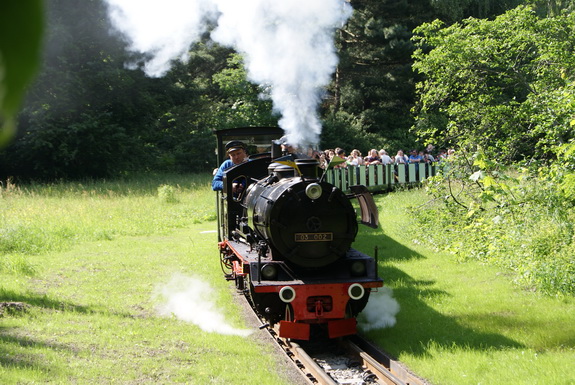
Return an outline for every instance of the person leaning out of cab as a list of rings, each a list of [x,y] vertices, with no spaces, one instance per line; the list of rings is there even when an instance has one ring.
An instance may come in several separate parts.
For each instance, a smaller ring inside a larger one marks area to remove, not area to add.
[[[217,191],[223,191],[223,180],[224,172],[228,169],[236,165],[243,163],[248,160],[248,156],[246,150],[246,146],[242,141],[234,140],[226,143],[225,148],[227,154],[229,158],[224,161],[217,170],[214,175],[212,182],[212,190]]]

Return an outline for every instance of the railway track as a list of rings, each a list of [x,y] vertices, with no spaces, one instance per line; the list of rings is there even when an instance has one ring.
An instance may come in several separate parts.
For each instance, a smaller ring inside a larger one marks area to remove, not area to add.
[[[411,373],[401,364],[390,357],[375,346],[359,336],[355,336],[334,341],[330,340],[297,343],[280,338],[275,329],[267,328],[273,339],[299,369],[309,384],[320,385],[335,385],[339,384],[360,385],[375,384],[384,385],[428,385],[424,380]]]
[[[269,326],[258,315],[241,291],[234,290],[238,300],[242,305],[245,317],[250,320],[251,326],[267,330],[264,335],[274,342],[277,348],[286,355],[285,363],[291,363],[302,376],[302,381],[297,381],[298,384],[303,383],[314,385],[368,385],[372,384],[385,385],[430,385],[429,383],[412,373],[402,364],[362,337],[357,335],[334,340],[326,339],[316,339],[311,342],[305,341],[298,343],[279,337],[279,331]]]
[[[385,385],[430,385],[429,383],[410,372],[407,368],[374,345],[360,336],[352,336],[336,340],[322,339],[317,339],[310,342],[304,341],[300,343],[280,338],[278,330],[270,327],[260,318],[241,291],[235,291],[239,302],[243,305],[244,314],[253,327],[268,330],[264,334],[273,342],[279,350],[285,354],[285,364],[291,363],[295,368],[294,372],[299,372],[302,377],[298,384],[303,383],[314,385],[333,385],[337,384],[356,385],[368,385],[372,384]]]

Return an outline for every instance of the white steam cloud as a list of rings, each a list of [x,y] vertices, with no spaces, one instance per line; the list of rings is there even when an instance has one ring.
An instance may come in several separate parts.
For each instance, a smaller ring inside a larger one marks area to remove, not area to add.
[[[131,50],[149,54],[152,58],[145,64],[145,70],[149,76],[161,76],[169,70],[171,61],[177,59],[186,61],[188,49],[206,29],[208,22],[217,27],[211,33],[212,39],[220,44],[232,47],[244,56],[249,79],[256,83],[270,88],[275,111],[281,114],[280,124],[292,144],[314,144],[318,142],[321,129],[317,109],[323,93],[338,62],[333,40],[334,31],[343,25],[352,13],[350,5],[344,0],[167,0],[159,2],[135,0],[107,0],[110,6],[110,15],[115,27],[131,40]]]
[[[367,305],[358,318],[358,326],[364,331],[368,331],[374,329],[378,329],[395,326],[396,320],[395,315],[400,311],[400,305],[393,297],[393,292],[391,288],[385,287],[378,289],[378,292],[371,294]]]
[[[214,305],[214,292],[209,284],[199,279],[178,274],[173,277],[169,283],[157,289],[156,297],[159,297],[161,303],[157,308],[160,315],[169,316],[174,316],[182,321],[193,323],[205,332],[212,332],[227,335],[247,336],[251,334],[251,330],[235,328],[226,322],[225,317]]]

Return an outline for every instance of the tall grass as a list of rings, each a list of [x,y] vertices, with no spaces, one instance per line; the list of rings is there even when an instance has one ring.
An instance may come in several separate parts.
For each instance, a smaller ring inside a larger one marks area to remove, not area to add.
[[[34,268],[27,260],[27,256],[68,249],[73,244],[85,241],[107,241],[119,236],[156,234],[187,226],[191,224],[215,219],[214,196],[210,188],[210,175],[141,175],[136,177],[110,181],[63,182],[59,183],[18,185],[8,182],[0,187],[0,271],[9,271],[33,275]]]

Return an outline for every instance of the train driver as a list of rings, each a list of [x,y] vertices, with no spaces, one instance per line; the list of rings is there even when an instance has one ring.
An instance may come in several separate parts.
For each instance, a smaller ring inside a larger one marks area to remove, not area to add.
[[[248,160],[246,149],[246,145],[242,142],[237,140],[233,140],[225,144],[226,153],[230,157],[224,161],[217,170],[214,176],[212,183],[212,189],[215,191],[223,191],[223,180],[224,172],[228,169],[234,166],[242,163]]]

